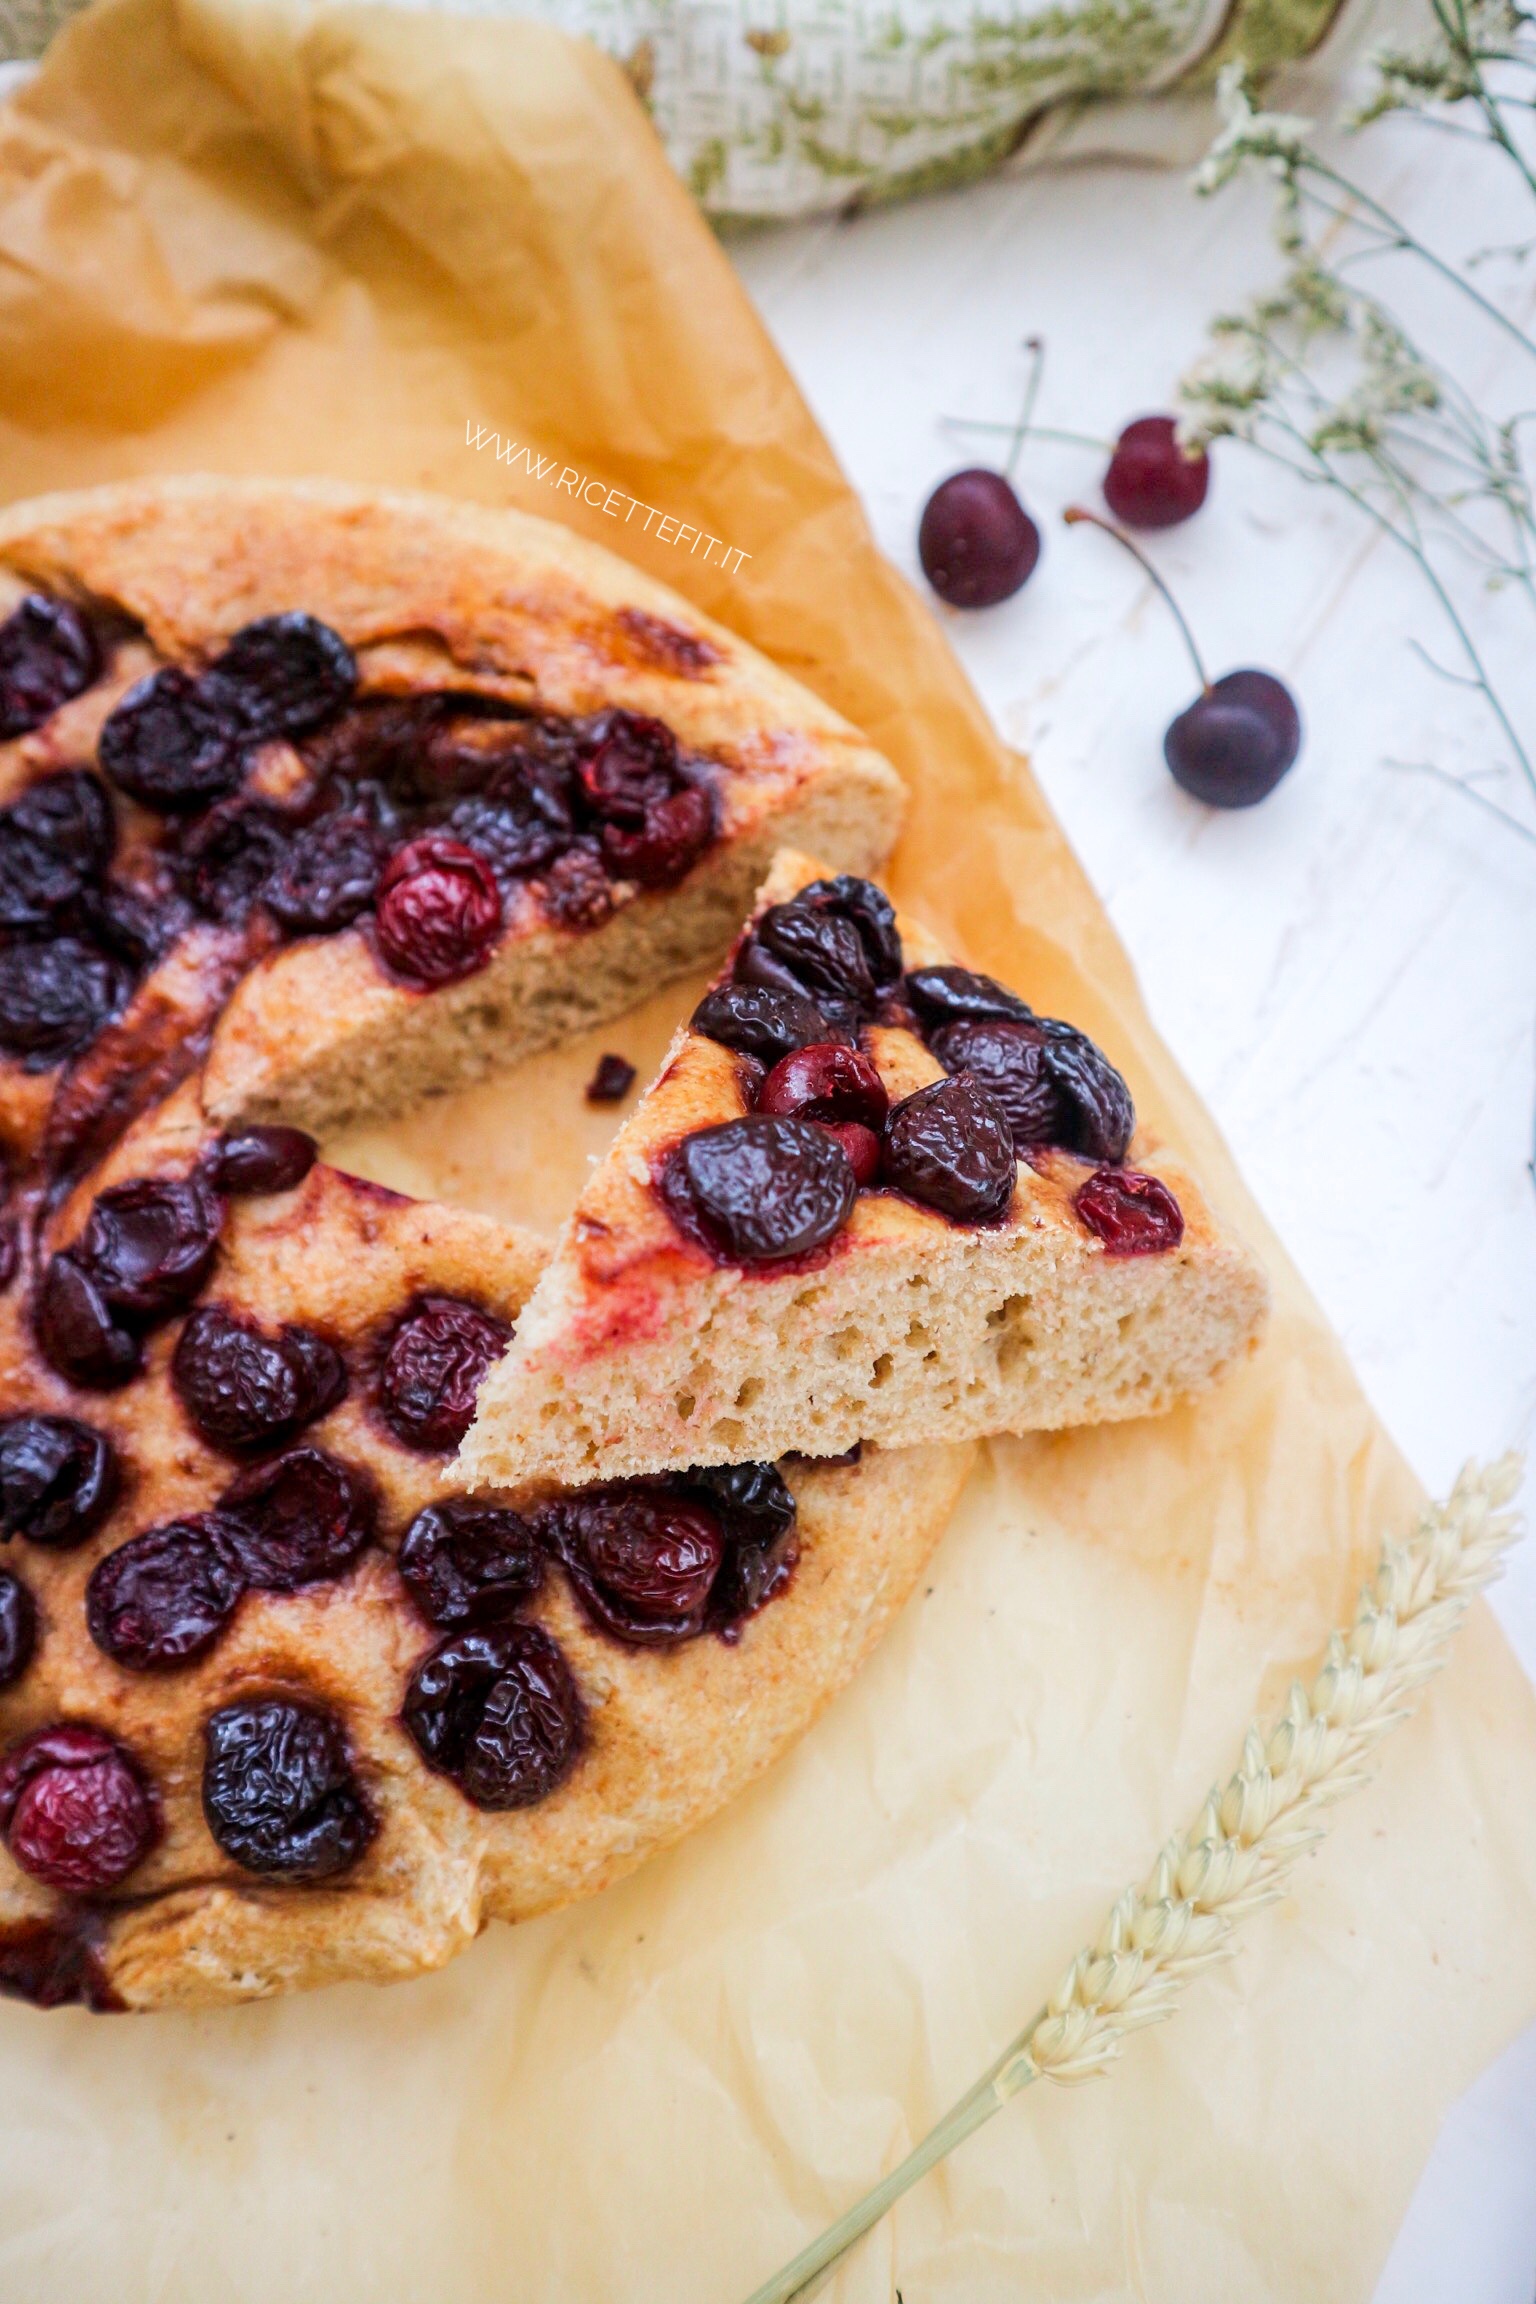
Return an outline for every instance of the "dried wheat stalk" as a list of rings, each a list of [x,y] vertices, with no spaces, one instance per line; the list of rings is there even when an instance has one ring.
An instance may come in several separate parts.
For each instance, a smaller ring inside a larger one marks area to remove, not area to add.
[[[1446,1504],[1429,1507],[1406,1543],[1386,1546],[1348,1632],[1335,1632],[1310,1688],[1297,1682],[1273,1725],[1249,1729],[1236,1773],[1210,1795],[1191,1827],[1166,1845],[1145,1882],[1118,1899],[1095,1943],[1080,1952],[1032,2023],[897,2169],[748,2300],[750,2304],[808,2304],[838,2261],[916,2180],[1023,2088],[1040,2078],[1072,2083],[1106,2072],[1130,2032],[1170,2016],[1188,1979],[1232,1953],[1237,1923],[1281,1895],[1290,1866],[1323,1835],[1325,1808],[1364,1784],[1377,1742],[1412,1711],[1419,1688],[1439,1669],[1471,1598],[1498,1575],[1502,1554],[1520,1533],[1516,1517],[1504,1511],[1519,1485],[1521,1462],[1512,1454],[1488,1469],[1466,1468]]]

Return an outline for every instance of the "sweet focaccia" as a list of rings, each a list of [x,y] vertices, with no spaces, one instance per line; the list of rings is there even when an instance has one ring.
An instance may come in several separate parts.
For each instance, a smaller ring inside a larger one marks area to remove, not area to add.
[[[313,1130],[399,1107],[613,1014],[724,947],[777,841],[802,839],[850,869],[868,869],[888,850],[901,813],[900,781],[848,724],[738,639],[617,558],[552,524],[517,513],[325,484],[204,478],[137,482],[21,504],[0,515],[0,1137],[14,1164],[41,1148],[53,1173],[82,1174],[128,1121],[202,1063],[206,1109],[222,1120],[289,1118]]]
[[[485,1367],[502,1350],[544,1260],[538,1241],[481,1217],[410,1201],[315,1163],[313,1142],[280,1126],[220,1132],[191,1081],[124,1136],[105,1163],[41,1221],[0,1307],[0,1987],[42,2002],[138,2008],[234,2000],[346,1978],[396,1979],[443,1963],[492,1916],[519,1919],[598,1890],[706,1817],[789,1744],[854,1670],[907,1596],[950,1512],[969,1462],[966,1449],[871,1450],[843,1467],[760,1463],[567,1495],[545,1488],[470,1498],[451,1463]]]
[[[458,1468],[467,1482],[606,1479],[798,1450],[831,1456],[860,1440],[892,1446],[1116,1420],[1158,1412],[1202,1390],[1251,1347],[1264,1321],[1268,1289],[1256,1260],[1220,1228],[1188,1174],[1137,1132],[1126,1082],[1081,1031],[1035,1014],[1015,992],[961,967],[871,884],[789,852],[779,855],[726,970],[671,1046],[659,1076],[584,1190],[503,1360],[484,1383]]]

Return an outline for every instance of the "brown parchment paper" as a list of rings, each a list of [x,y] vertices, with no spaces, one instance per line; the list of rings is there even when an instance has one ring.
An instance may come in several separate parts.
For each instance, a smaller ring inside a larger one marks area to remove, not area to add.
[[[1001,1445],[985,1456],[922,1593],[865,1674],[794,1754],[711,1827],[593,1905],[487,1938],[441,1977],[195,2018],[105,2019],[0,2008],[0,2291],[10,2304],[246,2304],[732,2304],[898,2157],[1034,2008],[1067,1957],[1229,1762],[1239,1733],[1349,1609],[1366,1555],[1414,1509],[1415,1488],[1142,1011],[1126,961],[1023,766],[1001,751],[927,612],[874,551],[857,505],[715,245],[671,175],[615,67],[533,25],[191,0],[106,0],[61,39],[37,85],[0,117],[0,494],[184,468],[329,473],[565,512],[743,630],[859,721],[910,777],[914,801],[895,886],[959,948],[1108,1043],[1152,1123],[1179,1141],[1272,1265],[1278,1304],[1271,1340],[1250,1369],[1197,1412],[1116,1431]],[[1536,2007],[1536,1722],[1529,1692],[1487,1613],[1475,1614],[1448,1676],[1279,1909],[1248,1925],[1242,1955],[1093,2089],[1029,2092],[906,2202],[839,2280],[840,2304],[1101,2300],[1365,2300],[1443,2108]],[[606,1127],[576,1104],[582,1048],[349,1149],[395,1181],[553,1220]],[[464,445],[475,420],[720,538],[709,564]],[[680,1004],[674,994],[601,1038],[648,1061]]]

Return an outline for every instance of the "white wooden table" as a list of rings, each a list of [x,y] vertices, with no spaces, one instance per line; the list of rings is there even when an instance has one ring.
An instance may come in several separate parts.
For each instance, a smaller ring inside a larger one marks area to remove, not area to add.
[[[1308,722],[1304,757],[1274,798],[1256,811],[1216,816],[1183,799],[1161,766],[1161,729],[1194,691],[1174,630],[1138,573],[1105,538],[1058,524],[1073,496],[1097,503],[1095,457],[1041,443],[1024,462],[1021,484],[1047,534],[1041,570],[1016,600],[948,627],[1002,734],[1025,749],[1135,960],[1160,1027],[1215,1112],[1259,1197],[1337,1328],[1386,1423],[1432,1490],[1444,1489],[1465,1456],[1530,1445],[1536,1397],[1536,1193],[1527,1175],[1536,999],[1536,857],[1454,794],[1383,764],[1394,756],[1463,770],[1487,755],[1475,716],[1408,651],[1407,634],[1439,639],[1414,570],[1371,542],[1347,507],[1308,492],[1229,444],[1203,515],[1154,545],[1217,671],[1257,661],[1293,682]],[[1179,174],[1121,167],[1075,168],[1001,181],[856,220],[777,230],[732,246],[740,272],[860,492],[885,550],[916,576],[915,529],[924,496],[948,468],[987,458],[939,431],[939,412],[1004,417],[1018,398],[1026,333],[1050,343],[1040,421],[1110,435],[1130,416],[1166,407],[1209,319],[1271,275],[1267,196],[1258,186],[1197,203]],[[1379,2289],[1378,2304],[1529,2304],[1536,2293],[1536,2030],[1455,2108]],[[1481,164],[1395,130],[1376,151],[1371,177],[1448,248],[1514,237],[1491,212]],[[1494,1600],[1528,1670],[1536,1677],[1536,1545]],[[1536,669],[1525,666],[1524,721],[1536,723]]]

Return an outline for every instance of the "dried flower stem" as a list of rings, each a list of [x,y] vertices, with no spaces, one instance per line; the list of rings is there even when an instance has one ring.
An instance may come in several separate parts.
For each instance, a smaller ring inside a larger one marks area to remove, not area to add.
[[[1442,1664],[1471,1598],[1499,1574],[1502,1555],[1520,1531],[1507,1506],[1519,1485],[1521,1462],[1511,1454],[1488,1469],[1466,1468],[1447,1503],[1426,1509],[1412,1538],[1386,1547],[1347,1632],[1335,1632],[1310,1688],[1296,1682],[1277,1720],[1248,1730],[1237,1771],[1210,1794],[1191,1827],[1168,1843],[1145,1881],[1119,1898],[1095,1942],[1080,1952],[1031,2023],[896,2169],[749,2299],[749,2304],[808,2304],[849,2249],[925,2174],[1012,2097],[1038,2079],[1075,2083],[1107,2072],[1131,2032],[1170,2017],[1188,1980],[1232,1954],[1237,1924],[1281,1895],[1290,1867],[1323,1836],[1325,1809],[1366,1782],[1377,1743],[1415,1708],[1417,1693]]]

